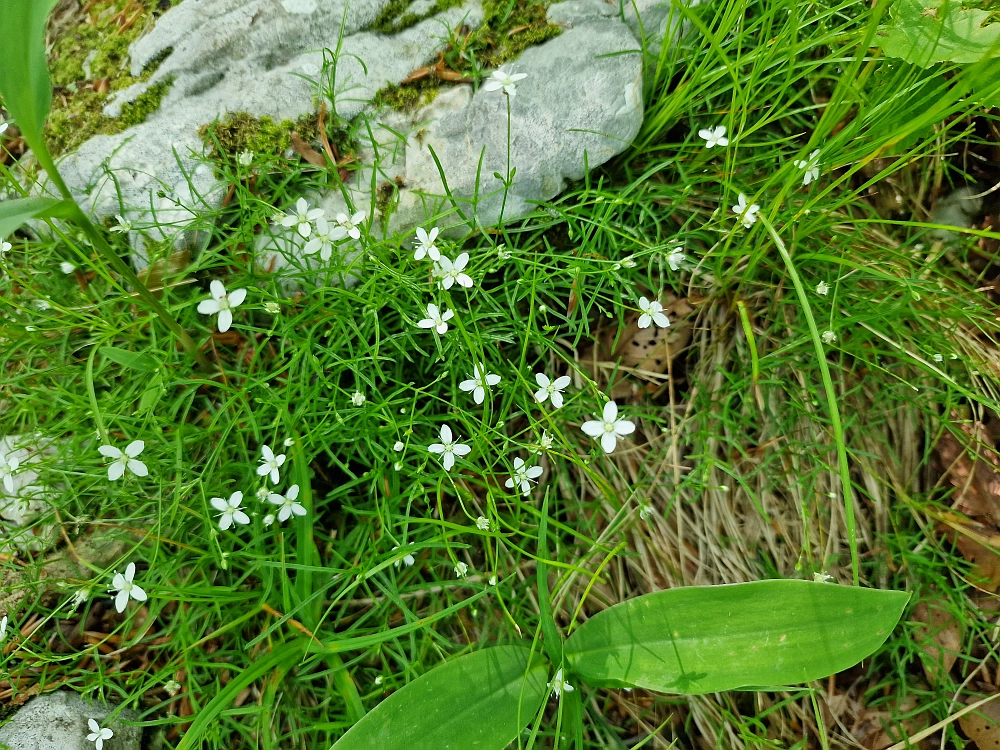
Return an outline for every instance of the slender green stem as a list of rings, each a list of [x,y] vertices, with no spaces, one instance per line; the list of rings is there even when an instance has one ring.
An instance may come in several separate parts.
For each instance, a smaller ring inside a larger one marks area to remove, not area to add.
[[[72,204],[73,221],[83,230],[104,259],[139,296],[171,331],[177,336],[186,352],[194,357],[202,369],[210,372],[213,368],[205,355],[201,352],[193,339],[171,314],[149,290],[130,267],[120,258],[115,250],[101,234],[90,219],[79,207],[72,193],[62,178],[46,148],[33,143],[33,151],[37,160],[66,200]]]

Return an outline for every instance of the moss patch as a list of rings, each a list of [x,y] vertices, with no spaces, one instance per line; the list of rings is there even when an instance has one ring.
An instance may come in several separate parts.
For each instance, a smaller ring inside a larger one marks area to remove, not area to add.
[[[210,157],[216,160],[234,159],[239,153],[247,151],[264,156],[281,154],[291,146],[291,133],[295,131],[304,142],[315,143],[319,140],[318,114],[304,116],[295,121],[287,120],[276,122],[270,117],[256,117],[246,112],[229,113],[225,118],[200,128],[198,132],[206,145]],[[339,131],[328,135],[330,142],[342,150],[352,150],[346,133]]]
[[[561,27],[548,23],[545,3],[528,0],[487,0],[483,3],[484,19],[479,28],[451,41],[444,50],[441,65],[448,70],[469,78],[473,78],[477,70],[494,69],[519,57],[528,47],[543,43],[562,33]],[[373,100],[374,107],[386,106],[402,111],[410,111],[431,101],[441,86],[453,83],[436,76],[432,67],[431,74],[411,83],[388,86],[377,92]],[[401,30],[408,16],[404,13],[414,0],[393,0],[371,28],[388,33]],[[440,0],[427,15],[415,18],[409,25],[449,7],[460,5],[462,0]]]
[[[168,50],[151,63],[138,78],[128,73],[128,48],[152,20],[175,3],[160,3],[155,0],[99,0],[88,5],[86,11],[74,22],[53,30],[54,39],[49,56],[50,74],[53,86],[53,105],[46,132],[50,150],[56,157],[73,150],[93,135],[116,133],[141,122],[159,106],[170,85],[169,81],[159,82],[133,102],[124,106],[121,117],[113,118],[103,116],[103,109],[112,94],[133,84],[148,79],[169,52]]]
[[[409,10],[417,0],[391,0],[369,28],[373,31],[385,34],[396,34],[430,17],[453,7],[460,6],[465,0],[437,0],[425,13],[416,13]]]

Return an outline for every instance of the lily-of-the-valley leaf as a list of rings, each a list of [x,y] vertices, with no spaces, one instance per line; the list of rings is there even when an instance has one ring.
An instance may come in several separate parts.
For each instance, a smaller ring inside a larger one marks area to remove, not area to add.
[[[564,646],[565,661],[581,681],[598,687],[640,687],[667,693],[698,694],[753,687],[797,684],[819,679],[855,665],[880,647],[898,622],[909,594],[795,580],[773,580],[741,584],[678,588],[638,597],[598,613],[573,633]]]
[[[900,58],[922,67],[944,62],[968,64],[1000,56],[1000,23],[989,23],[990,12],[964,6],[956,0],[897,0],[891,11],[891,24],[880,31],[880,44],[887,56]]]
[[[0,240],[4,239],[32,219],[63,218],[68,217],[73,209],[73,204],[68,201],[46,197],[34,197],[28,198],[0,201]]]
[[[51,104],[51,89],[45,50],[44,34],[46,19],[56,0],[0,0],[0,16],[2,20],[3,42],[0,46],[0,94],[3,98],[5,108],[31,146],[35,147],[41,143],[43,129]]]
[[[504,750],[534,718],[546,695],[549,666],[544,658],[521,646],[504,646],[482,650],[452,660],[420,677],[391,695],[373,709],[333,746],[333,750],[466,750]]]

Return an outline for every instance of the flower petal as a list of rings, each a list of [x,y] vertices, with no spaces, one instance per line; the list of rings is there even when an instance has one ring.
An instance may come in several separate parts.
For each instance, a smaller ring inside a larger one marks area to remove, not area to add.
[[[206,314],[208,315],[217,313],[221,308],[219,301],[213,298],[204,300],[199,303],[197,310],[200,314]]]
[[[130,594],[132,598],[138,601],[143,602],[147,600],[147,595],[145,591],[140,586],[133,584]]]
[[[117,593],[115,597],[115,605],[117,612],[122,613],[126,608],[129,598],[128,593],[123,590]]]
[[[99,453],[103,456],[116,459],[122,457],[122,451],[116,447],[108,445],[102,445],[98,447]]]
[[[124,454],[130,458],[134,458],[140,454],[141,454],[144,449],[144,442],[141,440],[134,440],[124,449]]]
[[[442,443],[447,444],[453,442],[453,434],[451,429],[449,425],[443,424],[440,429],[440,435]]]
[[[244,302],[248,291],[244,288],[235,290],[229,294],[230,307],[236,307]]]
[[[589,436],[595,438],[601,435],[604,431],[604,422],[596,421],[591,420],[584,423],[581,427],[582,431]]]
[[[125,471],[125,462],[123,461],[116,461],[108,466],[108,479],[111,481],[115,481],[121,478]]]
[[[545,388],[549,385],[550,381],[547,375],[543,373],[536,373],[535,376],[536,383],[543,388]]]
[[[217,300],[221,299],[226,296],[226,291],[222,282],[217,279],[213,279],[210,283],[210,292],[213,298]]]
[[[613,452],[617,444],[617,436],[613,433],[603,433],[601,440],[601,446],[605,453],[609,454]]]
[[[453,452],[457,455],[461,457],[470,454],[472,449],[469,445],[465,444],[455,444],[453,447]]]
[[[210,501],[211,506],[217,510],[224,512],[229,509],[229,503],[225,499],[217,497],[212,497]]]
[[[606,403],[603,409],[603,418],[605,422],[613,422],[617,419],[618,411],[617,405],[613,400]]]
[[[148,468],[142,461],[134,459],[130,459],[127,464],[130,471],[137,476],[144,477],[148,475]]]
[[[570,376],[566,375],[557,378],[553,383],[553,387],[559,390],[562,390],[569,386],[571,382]]]
[[[231,326],[233,319],[232,312],[228,309],[224,309],[219,312],[218,321],[218,331],[221,333],[228,331]]]

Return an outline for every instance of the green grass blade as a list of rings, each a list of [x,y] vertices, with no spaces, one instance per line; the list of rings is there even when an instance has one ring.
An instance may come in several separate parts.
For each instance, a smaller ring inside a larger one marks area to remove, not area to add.
[[[336,750],[465,750],[502,750],[519,735],[535,715],[547,691],[548,663],[538,658],[533,659],[531,650],[518,646],[488,648],[447,662],[400,689],[372,710],[332,747]]]
[[[771,580],[743,584],[678,588],[650,594],[619,604],[592,617],[567,640],[564,649],[566,662],[578,677],[592,686],[638,687],[670,693],[701,694],[765,685],[788,685],[819,679],[852,666],[875,651],[891,635],[910,594],[797,580]]]

